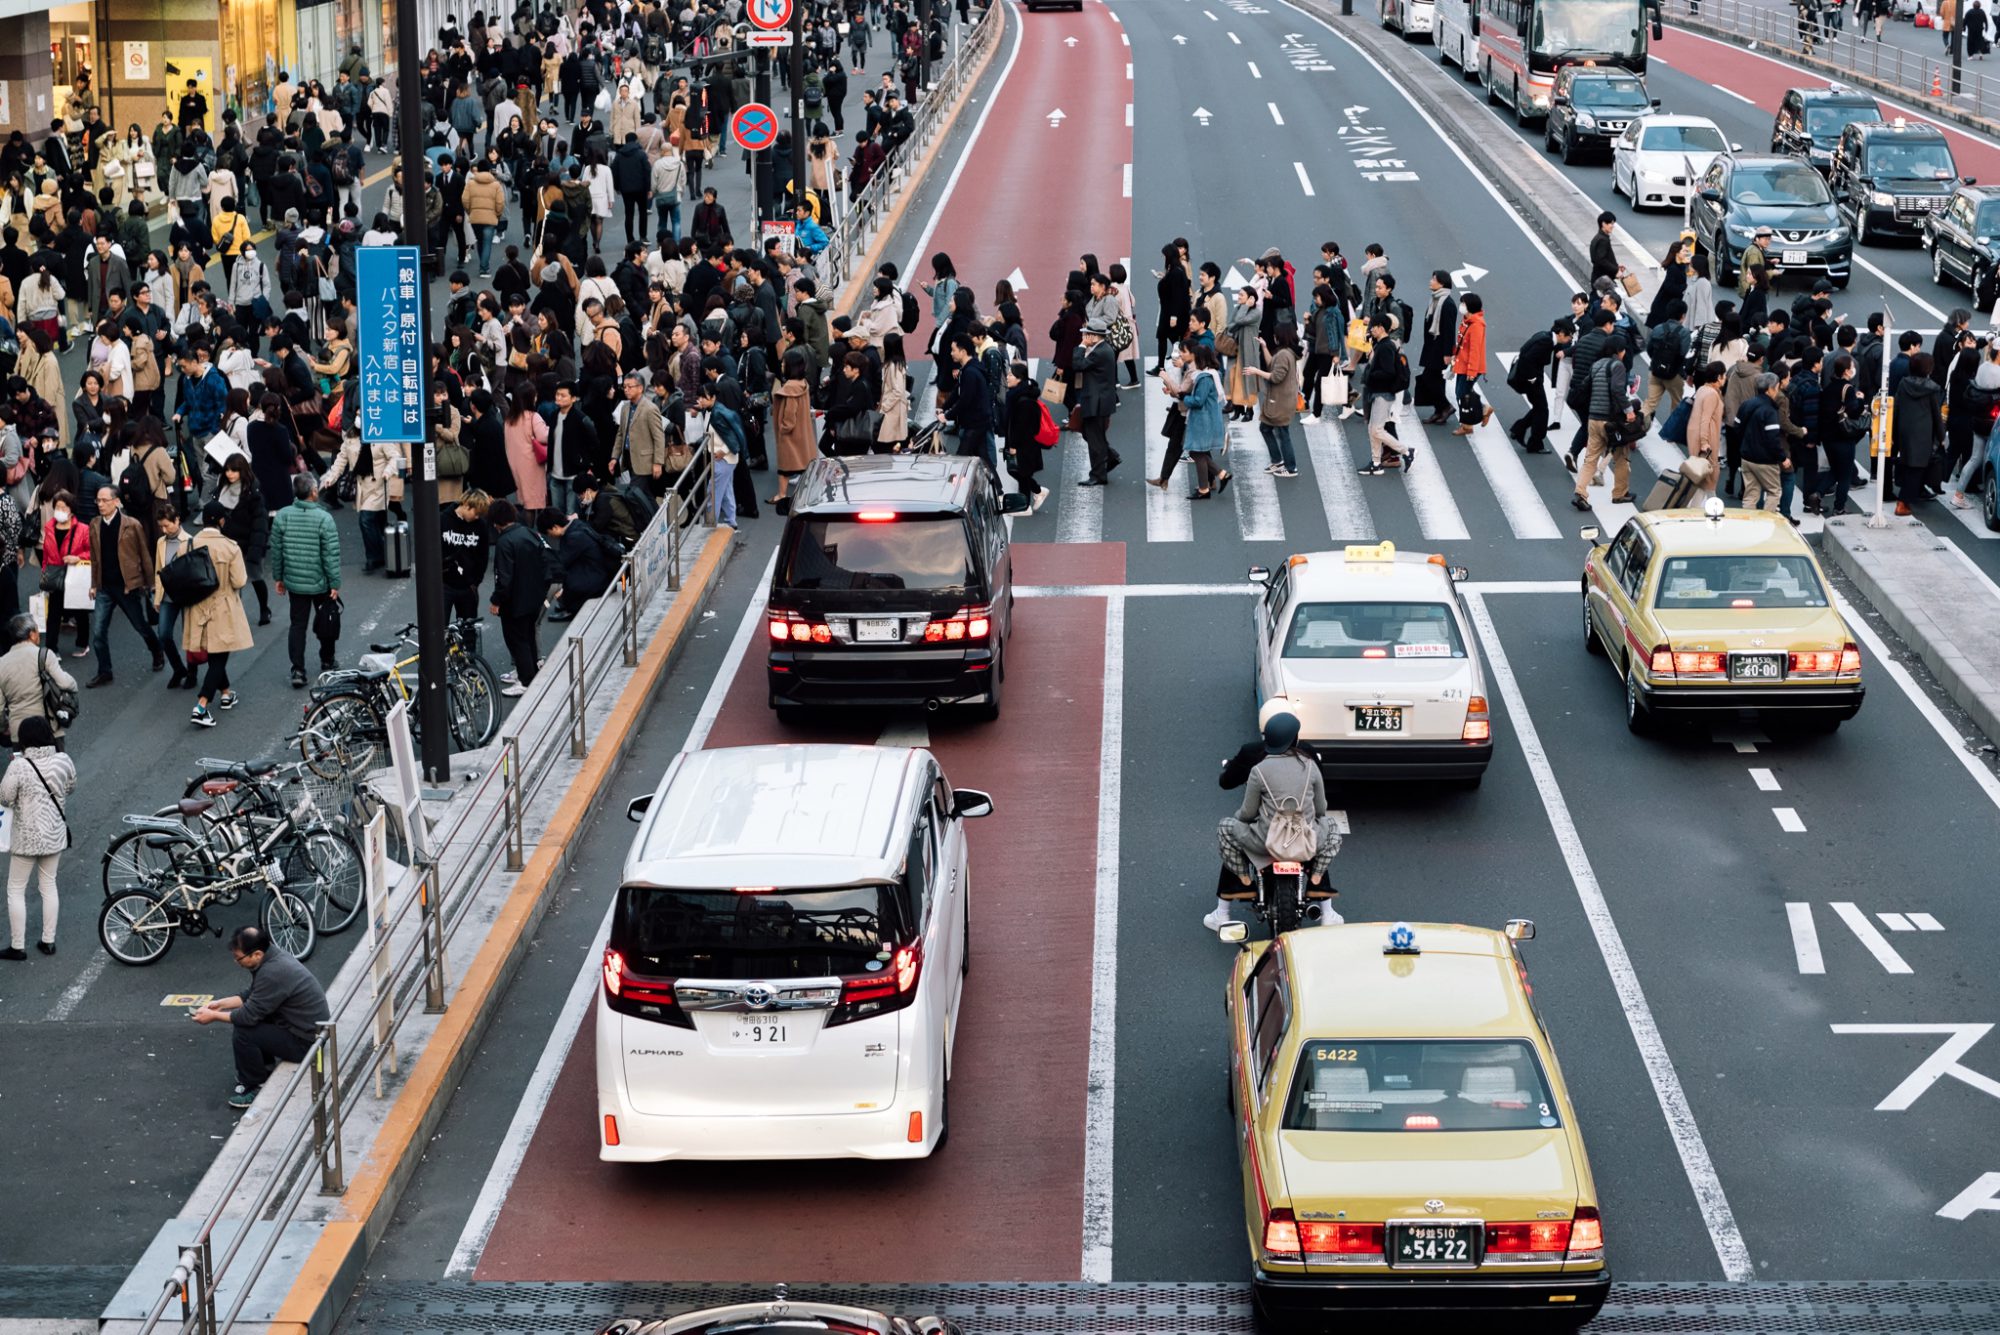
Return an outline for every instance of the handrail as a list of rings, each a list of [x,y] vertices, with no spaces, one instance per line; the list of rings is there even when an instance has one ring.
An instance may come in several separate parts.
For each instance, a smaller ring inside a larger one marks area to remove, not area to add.
[[[231,1329],[316,1177],[325,1196],[345,1189],[336,1141],[349,1109],[368,1093],[372,1076],[412,1015],[443,1010],[443,955],[469,920],[481,885],[497,866],[520,870],[527,807],[581,740],[588,750],[588,707],[618,658],[634,666],[642,640],[638,619],[655,593],[680,589],[689,537],[708,532],[713,505],[699,503],[713,479],[712,462],[699,450],[685,470],[671,481],[660,509],[622,563],[612,587],[578,614],[508,721],[517,725],[488,748],[494,758],[475,781],[455,795],[452,809],[426,836],[435,861],[414,868],[414,881],[395,888],[398,903],[370,949],[351,955],[341,971],[351,984],[329,997],[330,1018],[278,1093],[231,1176],[188,1242],[181,1246],[139,1333],[168,1329],[187,1335],[214,1335]],[[383,1006],[370,984],[378,961],[390,962],[388,1045],[378,1041],[375,1022]],[[263,1158],[302,1085],[310,1081],[309,1104],[265,1168]],[[270,1225],[261,1247],[238,1268],[254,1222]],[[227,1216],[245,1224],[216,1251],[215,1231]],[[217,1286],[226,1280],[235,1287],[234,1301],[217,1317]],[[253,1169],[262,1175],[254,1190],[244,1190]],[[167,1314],[178,1299],[178,1325]]]

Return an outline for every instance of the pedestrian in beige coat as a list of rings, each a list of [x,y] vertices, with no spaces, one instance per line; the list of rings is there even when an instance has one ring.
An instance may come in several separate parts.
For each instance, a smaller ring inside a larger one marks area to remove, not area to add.
[[[235,707],[238,695],[231,689],[227,665],[230,654],[253,648],[253,636],[240,594],[247,581],[246,563],[240,546],[221,532],[226,513],[219,500],[210,500],[203,511],[203,528],[196,534],[191,551],[207,552],[218,578],[215,592],[182,611],[182,645],[192,665],[198,656],[206,656],[206,668],[190,720],[195,726],[214,727],[209,707],[212,700],[221,710]]]
[[[771,389],[776,445],[776,466],[780,483],[777,495],[767,499],[773,506],[787,507],[791,483],[818,455],[817,436],[810,396],[810,360],[802,348],[793,348],[785,354],[780,377]]]

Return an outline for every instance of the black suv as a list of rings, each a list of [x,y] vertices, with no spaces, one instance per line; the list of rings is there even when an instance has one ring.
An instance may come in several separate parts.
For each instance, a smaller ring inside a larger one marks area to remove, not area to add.
[[[1790,88],[1784,94],[1772,128],[1771,151],[1804,159],[1823,170],[1829,169],[1842,131],[1850,122],[1883,120],[1880,108],[1870,95],[1837,85],[1822,88]]]
[[[1009,538],[998,495],[983,462],[973,458],[918,455],[815,459],[795,484],[770,591],[767,617],[769,702],[783,720],[809,706],[974,706],[983,718],[998,717],[1014,599]]]
[[[1611,153],[1613,140],[1636,118],[1660,107],[1659,99],[1650,99],[1642,81],[1635,74],[1619,69],[1574,65],[1559,69],[1553,86],[1550,110],[1545,122],[1545,149],[1559,153],[1564,162],[1573,162],[1580,151]]]
[[[1690,223],[1698,242],[1714,256],[1714,281],[1718,289],[1734,286],[1743,251],[1751,244],[1760,225],[1774,232],[1767,255],[1768,263],[1790,273],[1824,273],[1837,289],[1849,286],[1853,241],[1824,180],[1816,170],[1794,157],[1729,152],[1717,156],[1703,175],[1690,205]]]
[[[1928,123],[1893,121],[1856,122],[1845,126],[1835,150],[1828,181],[1842,211],[1852,222],[1855,240],[1859,245],[1885,236],[1920,238],[1930,213],[1944,206],[1960,179],[1944,133]]]
[[[1923,224],[1923,246],[1931,252],[1933,277],[1938,284],[1957,283],[1972,291],[1975,307],[1991,308],[2000,275],[2000,187],[1960,185],[1944,207],[1929,214]]]

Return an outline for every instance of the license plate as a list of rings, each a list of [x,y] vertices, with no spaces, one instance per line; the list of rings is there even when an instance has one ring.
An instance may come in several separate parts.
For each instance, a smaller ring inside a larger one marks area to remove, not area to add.
[[[866,618],[855,620],[855,637],[858,642],[889,642],[899,639],[899,624],[896,618]]]
[[[1399,732],[1403,730],[1403,710],[1399,707],[1353,707],[1355,731],[1360,732]]]
[[[1804,250],[1783,250],[1781,254],[1781,264],[1789,266],[1805,265],[1808,261],[1808,253]]]
[[[796,1021],[788,1019],[746,1018],[732,1021],[728,1029],[728,1037],[731,1045],[757,1047],[783,1046],[792,1042],[796,1032]]]
[[[1735,680],[1782,680],[1784,671],[1783,654],[1735,654],[1730,657],[1730,677]]]
[[[1472,1223],[1452,1224],[1411,1224],[1391,1226],[1392,1247],[1389,1262],[1392,1266],[1443,1267],[1470,1267],[1479,1264],[1480,1225]]]

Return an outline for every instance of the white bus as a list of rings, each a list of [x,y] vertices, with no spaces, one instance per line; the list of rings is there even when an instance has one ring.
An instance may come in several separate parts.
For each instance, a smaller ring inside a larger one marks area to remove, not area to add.
[[[1518,121],[1538,122],[1546,118],[1555,71],[1562,64],[1585,62],[1645,73],[1649,41],[1662,35],[1654,0],[1435,0],[1432,29],[1441,60],[1459,66],[1468,79],[1475,77],[1483,84],[1489,103],[1511,107]]]

